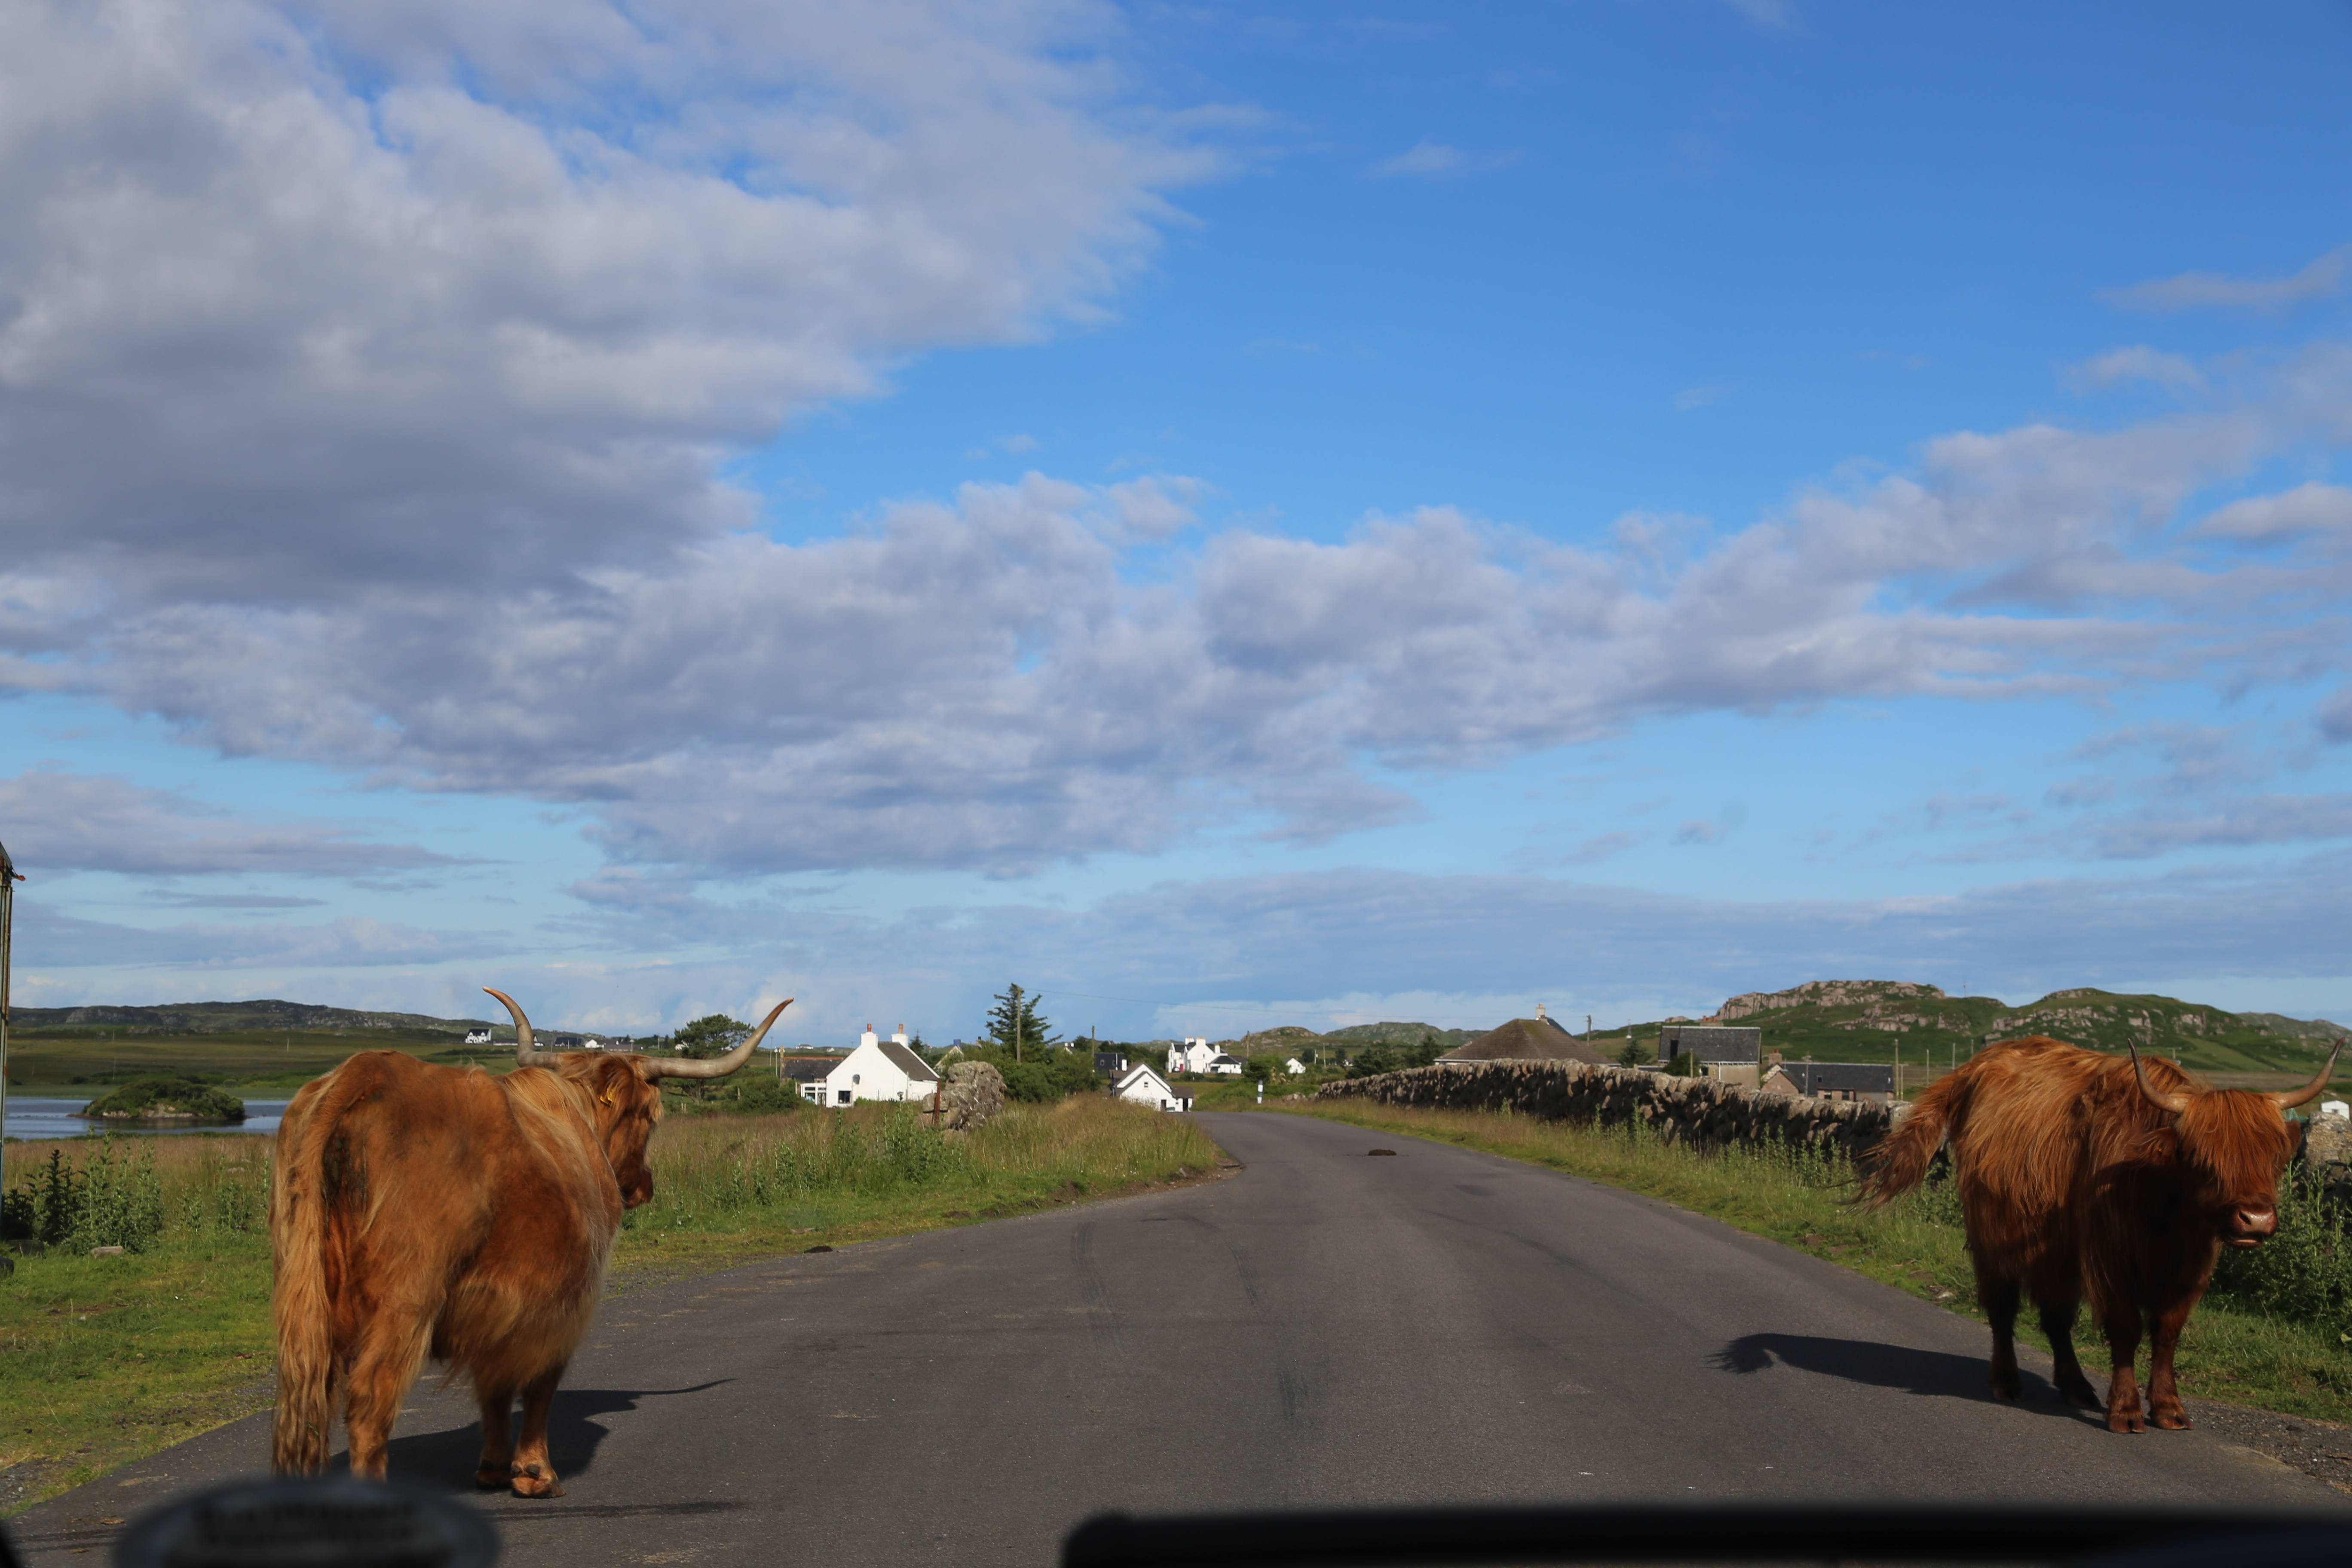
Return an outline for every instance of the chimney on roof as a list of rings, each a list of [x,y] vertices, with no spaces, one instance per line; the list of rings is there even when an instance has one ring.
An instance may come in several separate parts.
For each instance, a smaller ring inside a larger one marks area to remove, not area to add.
[[[1535,1015],[1536,1018],[1539,1021],[1546,1019],[1546,1007],[1544,1003],[1539,1002],[1536,1005]]]

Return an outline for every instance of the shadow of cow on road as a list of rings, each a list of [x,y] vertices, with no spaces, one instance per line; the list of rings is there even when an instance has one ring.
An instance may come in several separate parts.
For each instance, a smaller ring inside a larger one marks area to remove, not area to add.
[[[1709,1360],[1716,1369],[1743,1375],[1763,1372],[1777,1364],[1854,1383],[1900,1390],[1919,1396],[1982,1400],[1988,1398],[1982,1361],[1976,1357],[1877,1342],[1804,1335],[1766,1332],[1743,1336],[1729,1342]],[[2082,1420],[2082,1413],[2060,1400],[2053,1385],[2030,1373],[2027,1376],[2026,1405],[2041,1413]]]

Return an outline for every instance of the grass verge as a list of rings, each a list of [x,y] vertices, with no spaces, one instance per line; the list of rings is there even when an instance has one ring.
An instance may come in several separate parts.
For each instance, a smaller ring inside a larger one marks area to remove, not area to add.
[[[0,1287],[0,1517],[269,1405],[274,1395],[269,1247],[257,1202],[268,1177],[268,1145],[255,1138],[140,1140],[137,1154],[160,1226],[134,1251],[99,1258],[63,1245],[22,1258]],[[860,1106],[845,1111],[680,1120],[657,1129],[650,1150],[657,1196],[629,1215],[614,1254],[614,1289],[718,1269],[775,1254],[923,1231],[1205,1179],[1223,1157],[1192,1121],[1083,1095],[1051,1106],[1015,1105],[969,1139],[928,1131],[908,1107]],[[102,1157],[102,1140],[59,1143],[70,1164]],[[24,1145],[26,1168],[47,1161],[48,1145]]]
[[[1813,1151],[1733,1150],[1706,1156],[1652,1136],[1591,1129],[1506,1113],[1419,1110],[1344,1101],[1265,1108],[1431,1139],[1536,1163],[1659,1198],[1828,1260],[1982,1321],[1956,1198],[1948,1186],[1921,1189],[1878,1211],[1858,1210],[1845,1201],[1851,1172],[1842,1160]],[[2185,1394],[2267,1410],[2352,1424],[2352,1355],[2334,1314],[2320,1323],[2284,1318],[2250,1307],[2273,1295],[2256,1279],[2223,1277],[2196,1310],[2178,1351],[2177,1369]],[[2282,1190],[2283,1242],[2316,1248],[2341,1237],[2330,1229],[2299,1241],[2287,1231],[2298,1220],[2315,1229],[2314,1215]],[[2095,1335],[2078,1330],[2077,1343],[2096,1383],[2105,1358]],[[2049,1348],[2031,1321],[2020,1321],[2020,1338]]]

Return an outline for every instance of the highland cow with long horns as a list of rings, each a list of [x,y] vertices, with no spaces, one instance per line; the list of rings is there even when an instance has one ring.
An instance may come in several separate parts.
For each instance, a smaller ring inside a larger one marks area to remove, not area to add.
[[[2086,1296],[2111,1352],[2113,1369],[2105,1404],[2111,1431],[2145,1431],[2135,1360],[2143,1336],[2153,1340],[2147,1415],[2160,1429],[2191,1426],[2175,1384],[2175,1346],[2224,1247],[2252,1248],[2276,1231],[2278,1176],[2298,1147],[2302,1131],[2283,1114],[2323,1092],[2337,1054],[2302,1089],[2284,1092],[2209,1089],[2167,1061],[2107,1056],[2037,1036],[1993,1047],[1932,1086],[1865,1163],[1860,1201],[1878,1206],[1921,1183],[1939,1148],[1948,1141],[1980,1300],[1993,1326],[1990,1384],[1997,1398],[2015,1400],[2022,1390],[2012,1335],[2022,1292],[2032,1296],[2053,1350],[2054,1383],[2065,1400],[2090,1409],[2099,1403],[2075,1356],[2072,1329]]]
[[[324,1468],[338,1404],[348,1435],[352,1474],[382,1479],[390,1433],[404,1395],[428,1358],[470,1378],[482,1413],[483,1444],[476,1483],[533,1498],[562,1495],[547,1450],[546,1425],[556,1387],[592,1317],[622,1213],[652,1198],[646,1143],[660,1113],[660,1079],[723,1077],[743,1066],[789,999],[729,1055],[708,1060],[651,1058],[632,1053],[538,1052],[524,1012],[505,994],[490,990],[515,1018],[518,1068],[507,1075],[424,1064],[394,1050],[360,1053],[298,1092],[278,1129],[270,1208],[278,1373],[272,1459],[280,1474],[314,1474]],[[523,1410],[519,1444],[509,1425],[518,1395]]]

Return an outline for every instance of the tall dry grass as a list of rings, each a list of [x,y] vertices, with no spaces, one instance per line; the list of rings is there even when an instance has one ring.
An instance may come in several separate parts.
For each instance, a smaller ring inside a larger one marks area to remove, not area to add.
[[[164,1240],[260,1232],[266,1228],[272,1142],[256,1134],[203,1136],[81,1138],[12,1144],[6,1150],[6,1190],[0,1197],[0,1236],[75,1249],[118,1245],[138,1252]]]
[[[688,1229],[761,1215],[821,1226],[849,1203],[864,1207],[902,1197],[950,1194],[982,1204],[1064,1191],[1078,1196],[1176,1178],[1213,1166],[1219,1152],[1192,1121],[1097,1096],[1077,1096],[1053,1105],[1016,1104],[969,1136],[935,1133],[914,1105],[870,1104],[814,1113],[668,1121],[656,1131],[650,1152],[656,1191],[655,1200],[632,1216],[632,1228]]]

